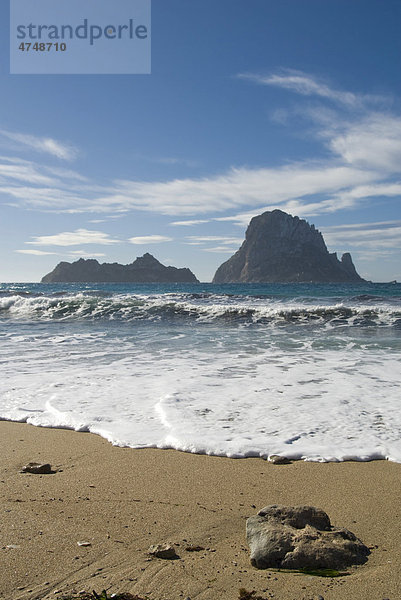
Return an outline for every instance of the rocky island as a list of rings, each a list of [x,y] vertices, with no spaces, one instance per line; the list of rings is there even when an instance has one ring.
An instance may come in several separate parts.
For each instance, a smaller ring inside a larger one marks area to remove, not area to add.
[[[212,283],[246,283],[273,282],[278,283],[307,282],[345,283],[365,281],[357,274],[350,253],[344,253],[339,261],[335,253],[329,253],[321,233],[306,221],[279,210],[272,210],[252,218],[246,232],[246,238],[239,250],[218,268]]]
[[[142,257],[138,257],[133,263],[126,265],[115,263],[100,263],[94,259],[80,259],[72,263],[66,262],[60,262],[53,271],[43,277],[40,283],[73,283],[77,282],[90,283],[197,283],[198,281],[194,274],[187,268],[166,267],[150,254],[146,252]]]

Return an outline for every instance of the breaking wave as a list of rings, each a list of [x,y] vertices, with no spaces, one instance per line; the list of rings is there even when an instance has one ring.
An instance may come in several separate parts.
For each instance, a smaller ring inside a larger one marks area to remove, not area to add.
[[[346,300],[314,298],[281,299],[255,296],[246,297],[205,294],[167,294],[143,296],[136,295],[88,294],[81,293],[70,295],[63,293],[48,295],[7,294],[0,297],[0,319],[35,320],[45,321],[54,320],[106,320],[129,321],[145,320],[154,321],[183,321],[210,322],[223,321],[229,323],[248,324],[327,323],[334,325],[369,326],[389,326],[401,329],[401,302],[389,304],[388,298],[357,296]]]

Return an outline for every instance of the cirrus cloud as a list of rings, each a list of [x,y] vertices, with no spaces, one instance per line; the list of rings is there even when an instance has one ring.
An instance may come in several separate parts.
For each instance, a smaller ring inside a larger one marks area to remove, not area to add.
[[[306,73],[288,70],[268,75],[242,74],[237,77],[259,84],[278,87],[304,97],[313,97],[319,105],[303,107],[301,102],[297,104],[296,116],[299,125],[308,122],[308,133],[322,144],[324,158],[303,160],[271,167],[230,167],[216,175],[170,179],[159,181],[144,181],[129,179],[116,179],[104,185],[84,179],[72,171],[52,170],[34,162],[6,157],[0,160],[0,191],[8,205],[49,212],[112,214],[116,216],[137,210],[189,218],[170,222],[174,226],[193,226],[215,220],[244,224],[261,211],[277,208],[303,216],[313,216],[356,208],[376,196],[393,197],[399,194],[401,183],[401,118],[387,110],[380,112],[379,106],[387,100],[380,96],[357,94],[339,89]],[[149,236],[130,238],[131,243],[156,243],[170,240]],[[330,110],[323,105],[331,101]]]
[[[78,229],[72,232],[64,232],[53,235],[39,236],[34,238],[33,241],[26,242],[27,244],[43,246],[72,246],[84,244],[91,244],[106,245],[118,243],[120,241],[111,238],[106,233],[84,229]]]
[[[291,91],[304,96],[314,96],[333,101],[348,108],[358,108],[362,107],[367,103],[382,103],[387,101],[383,96],[375,95],[367,95],[355,94],[351,92],[334,88],[329,84],[309,74],[302,71],[291,69],[282,69],[275,73],[268,74],[252,73],[241,73],[237,75],[237,78],[251,81],[258,84],[277,87]]]
[[[155,244],[160,243],[169,242],[173,240],[173,238],[165,236],[157,235],[148,235],[146,236],[138,236],[129,238],[129,242],[136,245],[151,244]]]
[[[19,249],[14,251],[17,253],[39,256],[49,255],[53,255],[57,253],[51,252],[38,250],[32,249]]]
[[[17,147],[29,148],[29,149],[43,153],[49,154],[59,159],[70,161],[74,160],[78,155],[78,149],[72,145],[60,142],[50,137],[35,136],[30,134],[7,131],[8,130],[0,129],[0,136],[14,142]]]

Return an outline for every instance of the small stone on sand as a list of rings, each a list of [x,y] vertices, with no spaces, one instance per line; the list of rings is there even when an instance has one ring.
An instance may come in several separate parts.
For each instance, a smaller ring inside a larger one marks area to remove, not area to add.
[[[52,470],[51,464],[47,463],[43,463],[29,462],[27,465],[23,466],[21,471],[25,473],[40,474],[51,474],[56,472]]]
[[[279,465],[287,464],[291,464],[291,462],[287,457],[278,455],[271,455],[268,457],[268,461],[274,464]]]
[[[167,559],[171,559],[178,558],[175,550],[173,546],[169,544],[158,544],[150,546],[147,553],[158,558]]]

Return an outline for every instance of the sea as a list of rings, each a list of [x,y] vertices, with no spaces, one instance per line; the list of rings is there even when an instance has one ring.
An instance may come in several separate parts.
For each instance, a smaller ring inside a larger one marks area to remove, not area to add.
[[[267,457],[275,454],[308,461],[332,461],[386,459],[401,463],[401,285],[396,283],[318,284],[76,284],[0,283],[0,419],[53,428],[63,428],[96,433],[118,446],[168,448],[188,452],[233,457]]]

